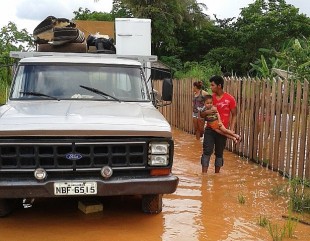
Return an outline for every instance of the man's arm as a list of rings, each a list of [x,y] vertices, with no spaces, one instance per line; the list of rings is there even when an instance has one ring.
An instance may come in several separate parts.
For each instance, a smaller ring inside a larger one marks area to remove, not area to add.
[[[234,131],[235,131],[236,125],[237,107],[236,109],[236,107],[233,109],[231,109],[231,114],[230,129]]]

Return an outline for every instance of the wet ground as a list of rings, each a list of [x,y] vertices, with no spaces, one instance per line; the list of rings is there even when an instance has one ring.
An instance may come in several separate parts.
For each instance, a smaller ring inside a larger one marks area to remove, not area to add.
[[[210,166],[208,174],[202,175],[199,160],[201,153],[201,142],[196,140],[194,136],[174,129],[175,147],[175,161],[173,173],[181,179],[177,190],[174,194],[164,195],[162,213],[155,215],[143,214],[140,210],[140,199],[136,197],[116,197],[103,199],[103,212],[85,214],[77,208],[78,198],[36,200],[32,208],[19,209],[6,218],[0,219],[0,241],[22,240],[29,241],[35,240],[50,241],[100,241],[104,240],[119,241],[126,241],[130,240],[139,241],[198,241],[209,240],[213,241],[236,240],[272,240],[271,235],[266,227],[262,227],[258,225],[259,218],[266,218],[280,230],[288,222],[281,215],[288,215],[288,203],[286,198],[273,195],[269,192],[288,182],[276,173],[242,159],[231,152],[225,152],[225,162],[220,174],[215,174],[213,166]],[[310,236],[310,226],[297,222],[293,234],[293,240],[308,241]]]

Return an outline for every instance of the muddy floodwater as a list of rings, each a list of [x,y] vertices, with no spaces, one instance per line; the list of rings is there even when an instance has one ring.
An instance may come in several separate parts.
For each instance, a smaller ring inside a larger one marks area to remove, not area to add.
[[[273,240],[267,228],[258,225],[259,218],[264,217],[280,229],[288,222],[281,215],[288,215],[288,199],[270,194],[271,190],[288,182],[276,173],[239,157],[233,153],[225,152],[224,156],[225,162],[220,174],[215,174],[212,159],[208,174],[201,175],[200,157],[201,153],[201,142],[196,140],[194,136],[174,129],[175,149],[175,155],[173,173],[179,177],[180,181],[176,192],[163,197],[163,212],[156,215],[143,214],[140,210],[140,197],[110,197],[99,200],[103,203],[103,211],[86,215],[78,209],[78,198],[69,198],[36,200],[31,208],[18,209],[8,217],[0,219],[0,241],[22,240],[27,241],[100,241],[104,240],[115,241],[126,241],[130,240],[139,241],[165,241],[240,240],[244,241],[253,240]],[[310,241],[310,226],[297,222],[294,230],[293,239],[286,238],[282,240],[291,240]]]

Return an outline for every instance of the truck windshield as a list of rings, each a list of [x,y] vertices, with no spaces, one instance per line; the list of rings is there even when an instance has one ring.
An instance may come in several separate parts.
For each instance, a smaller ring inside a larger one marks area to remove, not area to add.
[[[67,99],[117,101],[149,101],[150,99],[147,89],[147,86],[141,69],[137,67],[100,66],[80,65],[51,65],[28,65],[20,66],[16,75],[11,93],[10,99],[15,100],[39,99],[41,100],[56,99],[58,100]]]

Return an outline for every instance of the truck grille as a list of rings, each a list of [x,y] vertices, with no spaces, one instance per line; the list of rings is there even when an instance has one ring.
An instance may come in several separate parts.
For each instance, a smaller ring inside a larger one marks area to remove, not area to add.
[[[125,142],[123,141],[87,141],[83,140],[79,141],[75,140],[65,141],[61,143],[49,141],[36,141],[32,142],[28,140],[24,142],[0,143],[0,170],[4,171],[10,169],[32,169],[40,167],[47,169],[71,169],[75,170],[80,169],[86,169],[99,168],[106,165],[116,168],[127,167],[144,167],[147,163],[147,158],[148,146],[146,141]]]

